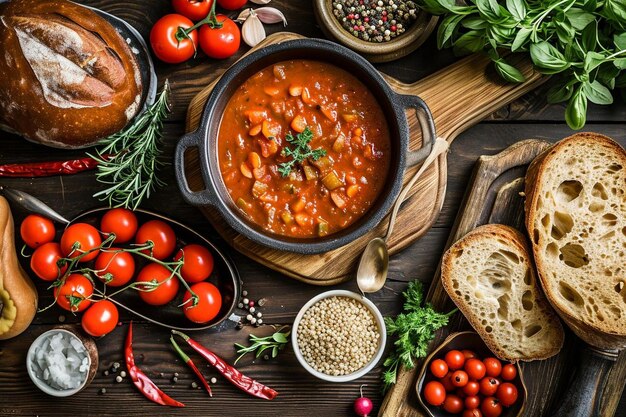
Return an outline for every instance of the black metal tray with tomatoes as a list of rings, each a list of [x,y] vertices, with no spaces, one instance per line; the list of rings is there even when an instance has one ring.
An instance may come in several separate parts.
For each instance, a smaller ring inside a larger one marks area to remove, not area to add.
[[[31,249],[24,250],[23,265],[32,275],[49,282],[53,296],[51,308],[62,308],[80,316],[85,331],[95,336],[102,336],[112,330],[119,320],[118,306],[141,318],[165,327],[186,331],[215,328],[230,316],[240,296],[241,284],[238,272],[232,261],[207,239],[184,225],[161,215],[141,209],[135,210],[100,208],[80,214],[65,227],[55,227],[53,222],[39,215],[28,215],[20,225],[21,240]]]

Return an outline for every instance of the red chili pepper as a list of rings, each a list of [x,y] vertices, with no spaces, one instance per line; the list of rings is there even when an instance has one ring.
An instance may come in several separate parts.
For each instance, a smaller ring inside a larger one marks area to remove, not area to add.
[[[170,340],[173,346],[181,358],[193,371],[200,380],[205,389],[211,398],[212,396],[212,392],[210,387],[206,380],[194,363],[182,350],[179,346],[171,335]]]
[[[185,334],[172,329],[172,333],[180,336],[195,350],[201,355],[225,377],[234,385],[240,389],[256,397],[270,400],[274,399],[278,394],[276,391],[258,382],[251,378],[244,375],[239,371],[225,362],[225,361],[209,350]]]
[[[129,326],[128,334],[126,339],[125,348],[125,359],[129,375],[134,384],[145,397],[158,404],[179,407],[184,407],[185,405],[173,399],[166,394],[135,365],[134,356],[132,348],[132,321]]]
[[[0,165],[0,177],[28,178],[37,177],[43,177],[61,175],[69,175],[94,169],[98,166],[98,161],[90,157],[86,157],[78,159],[63,161],[37,162],[18,164],[10,164]],[[104,156],[105,159],[109,156]]]

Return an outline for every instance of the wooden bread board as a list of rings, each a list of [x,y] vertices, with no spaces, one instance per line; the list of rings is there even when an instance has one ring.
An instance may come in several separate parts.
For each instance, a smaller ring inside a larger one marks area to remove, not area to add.
[[[479,54],[469,56],[438,72],[413,84],[405,84],[391,77],[382,75],[397,93],[419,95],[427,104],[433,113],[438,136],[451,142],[460,133],[501,107],[506,105],[543,83],[547,79],[533,70],[532,65],[518,57],[513,57],[511,61],[518,66],[528,81],[521,84],[512,84],[501,81],[492,69],[488,58]],[[374,237],[383,235],[387,225],[387,219],[383,220],[379,226],[350,244],[330,252],[317,255],[304,255],[274,250],[253,242],[237,233],[226,224],[216,210],[210,207],[200,207],[202,211],[219,234],[235,249],[254,260],[286,275],[308,283],[319,285],[332,285],[351,279],[363,247]],[[446,191],[447,167],[446,155],[442,155],[426,171],[410,192],[397,218],[395,230],[388,243],[390,255],[400,251],[425,234],[435,221],[440,211]],[[206,101],[217,79],[200,92],[190,103],[187,115],[186,128],[188,132],[195,130],[200,122]],[[191,189],[195,191],[204,189],[197,152],[194,148],[185,157],[186,177]],[[411,135],[411,149],[418,149],[421,145],[421,133],[415,112],[409,110],[407,114]],[[248,53],[268,45],[303,37],[294,33],[282,32],[271,35]],[[406,172],[404,179],[405,185],[419,167],[414,167]]]
[[[489,223],[500,223],[510,225],[524,232],[524,178],[528,164],[550,144],[544,141],[526,140],[517,143],[495,155],[479,157],[447,244],[446,249],[468,232],[481,225]],[[528,390],[528,400],[522,416],[533,417],[550,417],[563,392],[569,385],[572,371],[576,366],[584,344],[568,330],[564,346],[559,354],[547,360],[522,363],[524,379]],[[386,395],[378,416],[392,417],[423,417],[428,416],[419,405],[415,389],[416,379],[423,362],[419,361],[413,370],[400,372],[397,383]],[[599,401],[599,417],[613,417],[617,408],[626,377],[626,356],[623,352],[607,374],[609,379],[604,392],[596,392],[593,401]],[[449,311],[456,307],[442,287],[439,269],[435,275],[426,298],[438,311]],[[461,313],[457,313],[446,327],[440,330],[431,344],[431,348],[438,346],[451,332],[472,329]]]

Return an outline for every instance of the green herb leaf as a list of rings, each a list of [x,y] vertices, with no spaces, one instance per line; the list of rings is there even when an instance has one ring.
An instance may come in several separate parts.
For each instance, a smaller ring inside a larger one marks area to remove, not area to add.
[[[525,81],[525,77],[523,75],[518,69],[511,65],[507,63],[502,59],[500,59],[494,62],[496,70],[502,78],[510,82],[520,83]]]
[[[569,21],[574,29],[581,31],[587,27],[591,22],[595,21],[594,15],[582,9],[572,7],[567,11],[566,16]]]
[[[588,100],[595,104],[604,105],[608,105],[613,103],[613,97],[607,87],[603,85],[597,80],[591,82],[587,82],[583,84],[583,90]]]
[[[438,29],[437,36],[437,45],[440,50],[444,47],[449,46],[450,42],[449,42],[453,35],[458,24],[463,20],[464,16],[460,15],[449,15],[442,21]]]
[[[457,39],[454,45],[454,53],[458,55],[463,55],[471,53],[477,52],[483,49],[485,38],[483,33],[475,30],[466,33]]]
[[[282,326],[271,335],[266,337],[258,337],[252,334],[249,335],[249,340],[252,344],[247,347],[237,343],[234,344],[236,351],[239,355],[233,364],[235,364],[243,357],[247,354],[255,352],[255,357],[259,358],[266,350],[271,349],[272,358],[275,358],[278,354],[289,342],[289,336],[292,330],[287,330],[290,326]]]
[[[530,45],[530,52],[531,58],[535,66],[540,69],[541,72],[548,74],[554,74],[563,71],[569,67],[571,63],[567,61],[561,52],[559,51],[552,45],[546,41],[543,41],[539,43]]]
[[[526,16],[526,6],[524,0],[506,0],[506,7],[513,17],[519,22],[523,20]]]
[[[291,133],[288,133],[285,138],[287,142],[294,146],[292,147],[285,146],[282,151],[282,156],[291,157],[291,160],[280,164],[277,171],[284,177],[288,176],[296,164],[300,164],[307,159],[317,160],[326,154],[326,150],[320,148],[312,150],[309,144],[313,137],[313,133],[307,125],[303,132],[299,133],[294,137]]]
[[[522,27],[524,28],[519,29],[514,39],[511,48],[512,52],[516,52],[522,49],[524,45],[528,40],[532,32],[532,30],[527,28]]]
[[[567,123],[569,127],[575,130],[581,129],[584,125],[586,121],[587,99],[583,91],[583,87],[581,84],[570,99],[566,108],[565,117]]]

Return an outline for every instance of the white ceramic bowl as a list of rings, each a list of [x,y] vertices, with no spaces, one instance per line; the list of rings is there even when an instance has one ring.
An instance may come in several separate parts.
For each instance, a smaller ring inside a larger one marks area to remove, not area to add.
[[[386,328],[383,317],[377,307],[368,299],[357,293],[345,290],[332,290],[320,294],[314,297],[305,304],[300,310],[294,321],[291,337],[293,349],[298,360],[303,367],[312,375],[320,379],[332,382],[346,382],[354,380],[366,374],[373,369],[380,360],[384,352],[386,341]],[[380,334],[379,343],[377,350],[373,358],[362,368],[352,373],[339,376],[334,376],[323,373],[316,370],[306,362],[300,351],[297,339],[298,329],[301,319],[307,310],[320,300],[331,297],[338,297],[336,296],[352,298],[360,302],[368,308],[372,313],[378,326]]]
[[[51,387],[37,377],[32,370],[30,364],[34,362],[35,348],[42,345],[44,339],[58,333],[64,333],[77,340],[83,343],[80,339],[71,332],[63,329],[53,329],[43,333],[33,341],[28,351],[26,359],[26,365],[28,374],[32,381],[40,390],[49,395],[57,397],[66,397],[75,394],[84,388],[89,378],[89,371],[86,373],[83,381],[77,388],[64,390],[59,390]],[[86,356],[88,359],[88,367],[91,368],[91,363],[92,361],[90,355],[86,351]]]

